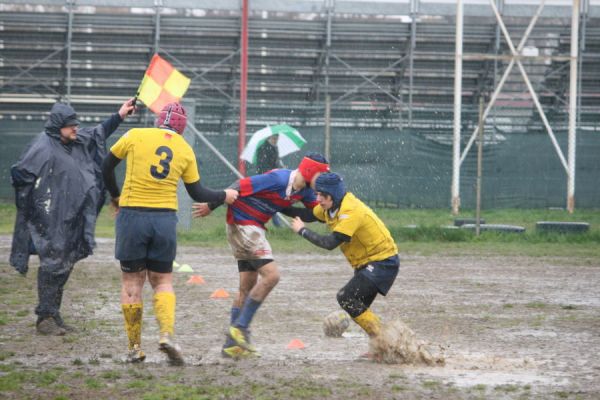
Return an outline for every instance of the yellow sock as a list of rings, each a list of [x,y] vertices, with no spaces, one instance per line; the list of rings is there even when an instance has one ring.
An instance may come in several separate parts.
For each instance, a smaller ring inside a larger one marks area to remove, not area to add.
[[[141,331],[142,327],[143,305],[142,303],[138,303],[134,304],[122,304],[122,310],[124,317],[125,324],[125,328],[128,338],[129,343],[128,344],[130,351],[136,344],[141,347]]]
[[[367,332],[369,336],[376,336],[380,333],[381,327],[381,323],[379,317],[375,314],[369,309],[353,319],[361,328]]]
[[[175,310],[176,298],[174,292],[160,292],[155,294],[153,298],[154,302],[154,309],[159,328],[161,334],[165,333],[174,334]]]

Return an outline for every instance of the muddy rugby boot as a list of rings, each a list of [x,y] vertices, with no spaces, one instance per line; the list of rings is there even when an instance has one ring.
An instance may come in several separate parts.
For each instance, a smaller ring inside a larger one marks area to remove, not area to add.
[[[227,335],[226,343],[222,346],[221,354],[224,358],[228,358],[237,360],[245,358],[256,357],[260,355],[256,352],[251,352],[242,348],[236,344],[236,342]]]
[[[250,335],[248,330],[240,327],[230,326],[228,333],[228,337],[232,339],[237,345],[246,350],[252,352],[256,352],[256,348],[250,343]]]
[[[146,357],[145,353],[141,350],[140,345],[136,344],[133,348],[128,350],[128,355],[127,353],[126,361],[129,363],[135,363],[142,362],[144,361]]]
[[[233,346],[227,347],[223,347],[221,351],[221,355],[225,358],[229,358],[237,360],[240,359],[254,357],[252,356],[257,356],[257,353],[246,350],[239,346],[234,344]]]
[[[163,333],[160,337],[159,342],[159,350],[167,355],[168,358],[171,365],[183,365],[184,361],[182,356],[180,347],[173,342],[171,335],[167,333]]]

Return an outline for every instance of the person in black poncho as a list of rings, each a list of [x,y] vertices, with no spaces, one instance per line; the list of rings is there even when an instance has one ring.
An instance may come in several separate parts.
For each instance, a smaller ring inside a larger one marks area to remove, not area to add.
[[[9,263],[24,276],[28,271],[28,263],[30,254],[39,254],[40,266],[37,279],[39,302],[35,310],[38,317],[36,325],[37,333],[45,335],[63,335],[74,328],[65,324],[60,313],[64,287],[76,262],[90,255],[95,245],[94,237],[96,218],[104,202],[105,190],[101,175],[101,163],[106,153],[106,140],[135,107],[132,98],[121,105],[119,111],[95,127],[79,129],[79,123],[75,110],[69,105],[57,103],[53,106],[43,132],[36,136],[23,152],[16,164],[11,167],[11,180],[14,187],[17,213]]]

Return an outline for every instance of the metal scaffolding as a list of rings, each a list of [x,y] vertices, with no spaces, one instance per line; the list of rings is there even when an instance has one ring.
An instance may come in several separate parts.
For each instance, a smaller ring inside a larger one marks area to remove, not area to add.
[[[510,61],[492,95],[490,100],[483,113],[483,121],[487,118],[515,63],[519,70],[560,160],[567,174],[567,210],[572,213],[575,205],[575,166],[576,128],[578,93],[579,42],[578,41],[580,14],[580,0],[573,0],[571,15],[570,57],[560,56],[542,56],[543,60],[569,61],[570,65],[569,105],[568,112],[569,119],[568,128],[568,161],[566,160],[557,140],[553,129],[540,102],[539,97],[521,61],[532,57],[522,53],[524,47],[544,8],[545,0],[541,1],[517,47],[515,48],[498,8],[495,0],[488,0],[493,11],[510,52]],[[460,168],[479,132],[480,124],[475,128],[461,155],[461,133],[462,65],[463,59],[477,60],[484,59],[507,59],[501,55],[479,55],[475,54],[463,55],[462,47],[463,41],[463,0],[457,0],[455,71],[453,164],[452,195],[452,210],[454,214],[458,214],[460,206],[459,188],[460,184]]]
[[[567,209],[574,210],[576,143],[577,128],[596,133],[600,128],[600,9],[583,0],[561,5],[518,5],[500,0],[489,0],[490,6],[460,0],[455,4],[415,0],[375,3],[338,0],[308,1],[252,1],[214,3],[207,0],[135,0],[124,5],[118,0],[17,0],[4,2],[0,7],[0,118],[25,121],[46,119],[50,104],[57,100],[69,102],[89,120],[99,120],[112,112],[114,105],[135,94],[151,54],[161,53],[193,81],[186,97],[195,99],[194,127],[203,134],[238,135],[241,149],[246,130],[252,131],[270,123],[289,123],[296,126],[323,127],[325,155],[332,158],[331,139],[336,128],[353,128],[359,138],[362,129],[389,128],[421,135],[436,134],[452,145],[451,207],[456,214],[460,207],[460,169],[478,134],[478,105],[480,96],[489,99],[484,109],[485,129],[494,140],[503,134],[546,131],[567,174]],[[568,135],[566,158],[557,141],[556,135]],[[149,123],[151,115],[143,113],[130,123]],[[509,23],[512,36],[522,38],[515,47],[505,24]],[[464,144],[462,132],[472,132]]]

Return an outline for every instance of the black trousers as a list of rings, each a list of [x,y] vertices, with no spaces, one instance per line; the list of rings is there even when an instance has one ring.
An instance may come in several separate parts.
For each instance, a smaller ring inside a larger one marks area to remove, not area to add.
[[[38,272],[38,304],[34,312],[38,315],[38,321],[45,318],[50,317],[60,320],[60,309],[62,301],[64,287],[68,280],[73,268],[73,263],[62,263],[44,264],[43,260]]]

